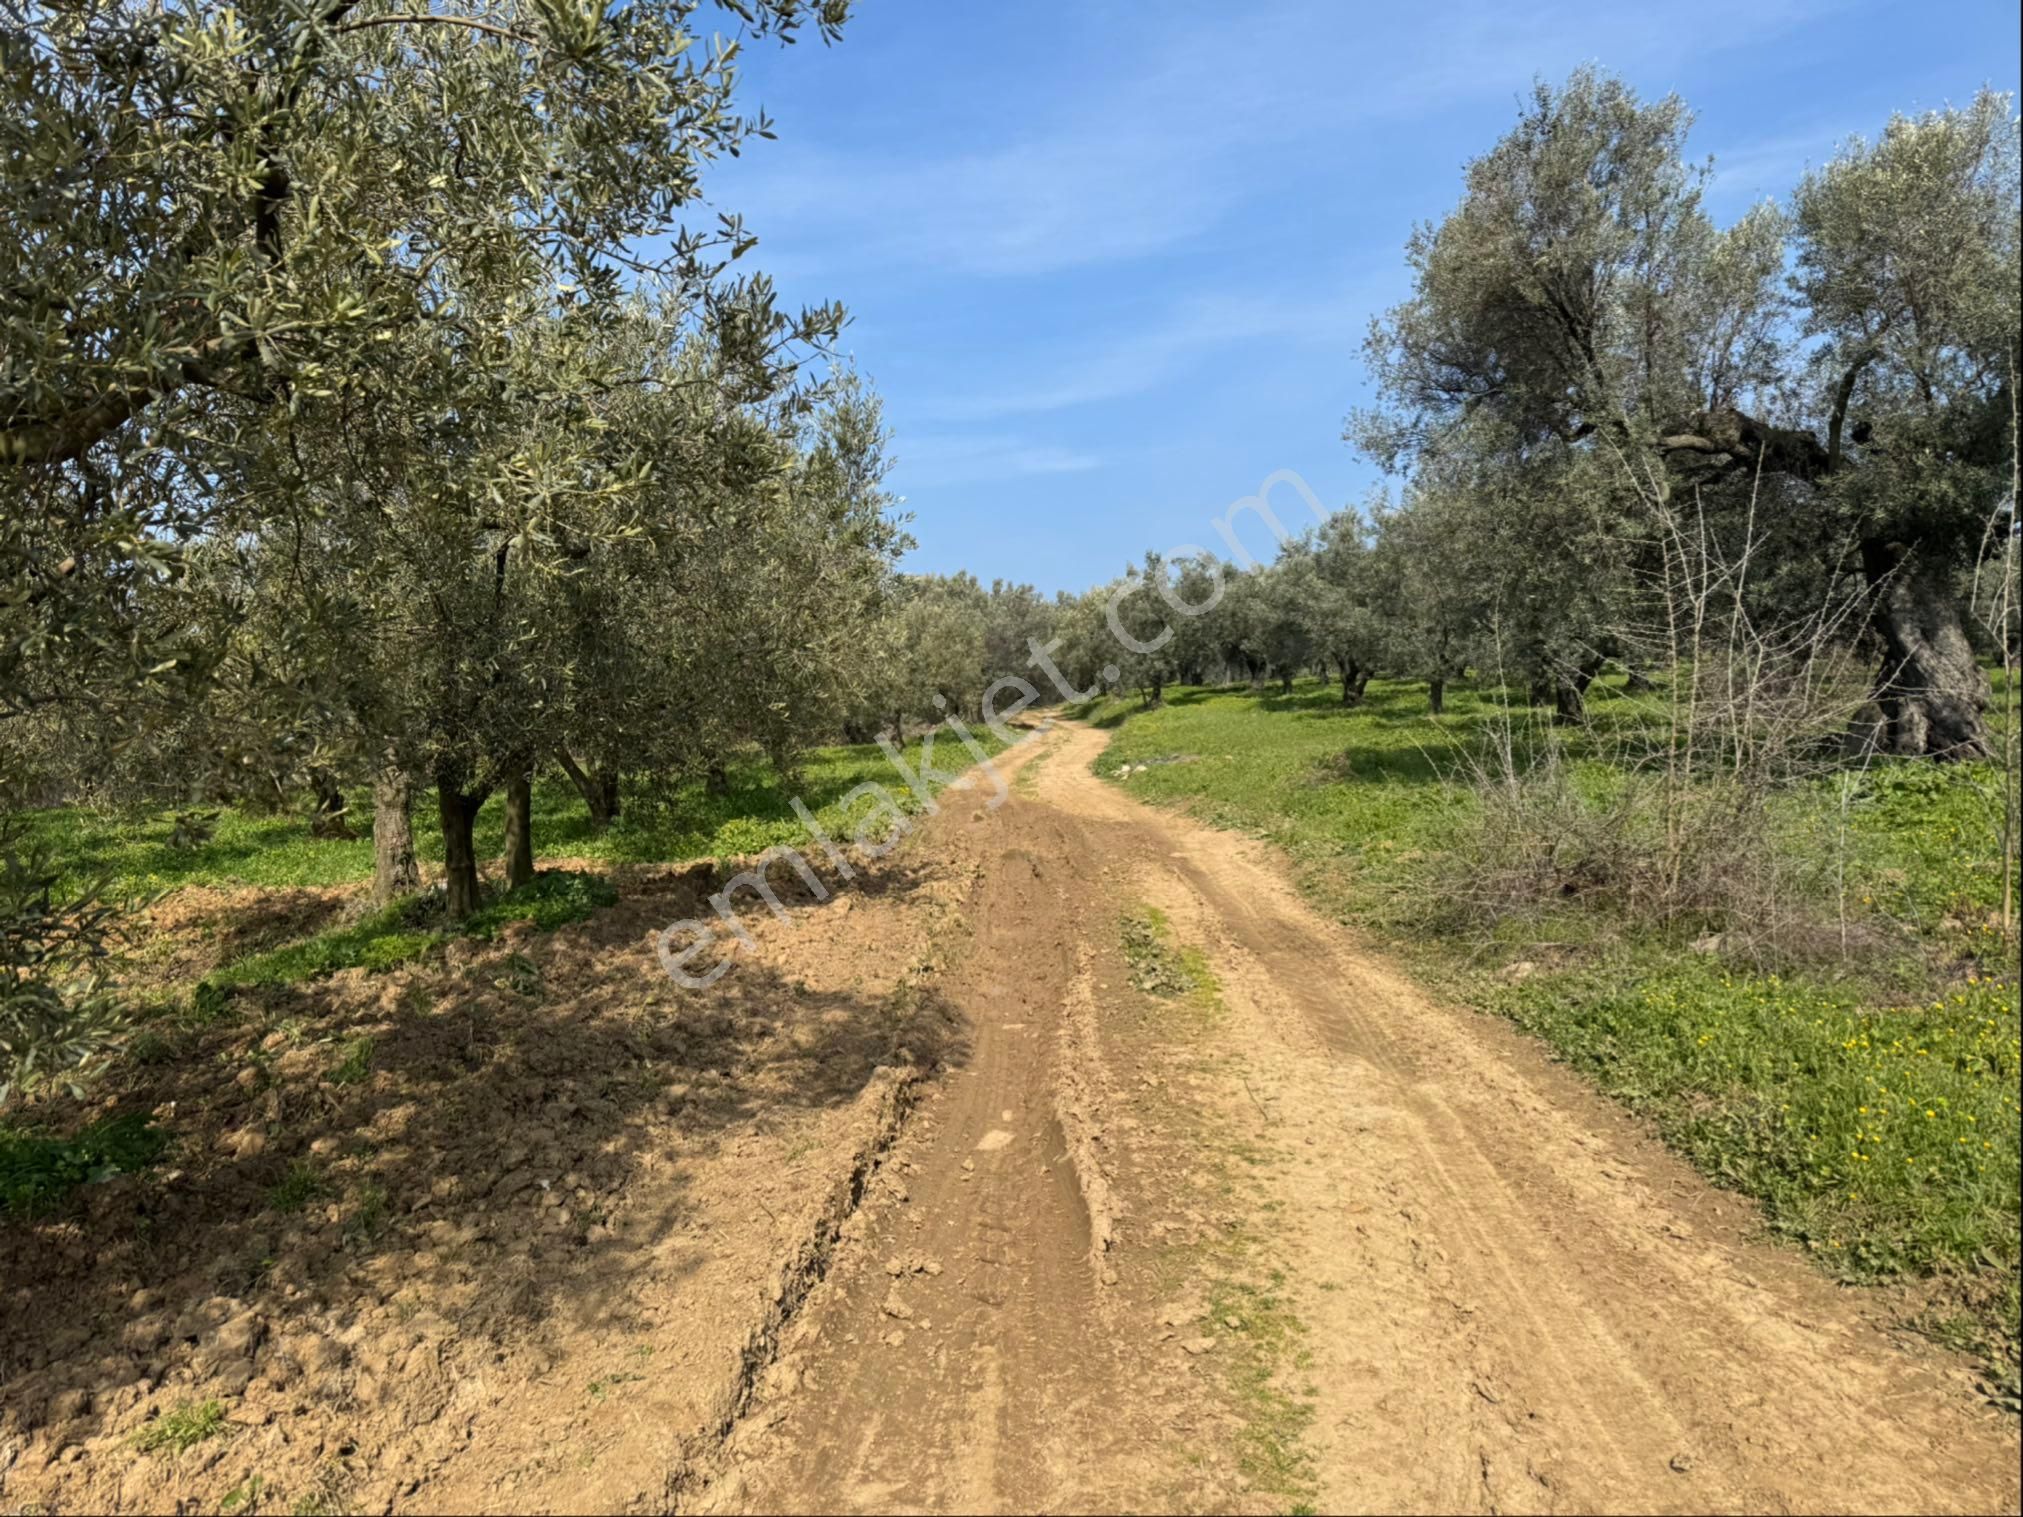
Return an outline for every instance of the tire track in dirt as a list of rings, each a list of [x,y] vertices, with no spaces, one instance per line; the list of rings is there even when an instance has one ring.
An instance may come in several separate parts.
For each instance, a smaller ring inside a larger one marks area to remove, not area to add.
[[[728,1471],[696,1504],[794,1510],[976,1510],[1044,1504],[1077,1461],[1075,1429],[1097,1412],[1087,1395],[1090,1347],[1103,1344],[1084,1187],[1069,1159],[1060,1103],[1061,1011],[1078,971],[1079,934],[1060,906],[1089,893],[1085,853],[1066,835],[1071,825],[1022,800],[960,812],[946,800],[929,837],[976,860],[976,883],[967,908],[973,940],[943,990],[973,1040],[965,1066],[946,1073],[892,1166],[884,1202],[864,1213],[856,1259],[820,1286],[774,1379],[788,1390],[739,1431]],[[999,766],[1014,770],[1040,750],[1033,744]]]
[[[1309,1259],[1333,1258],[1358,1206],[1417,1240],[1432,1262],[1405,1275],[1379,1268],[1356,1286],[1370,1306],[1444,1290],[1456,1303],[1439,1346],[1391,1396],[1403,1423],[1431,1424],[1430,1404],[1467,1407],[1431,1448],[1383,1450],[1347,1436],[1323,1458],[1325,1507],[1437,1509],[1452,1500],[1457,1467],[1480,1465],[1479,1502],[1495,1509],[2015,1510],[2018,1499],[2016,1424],[1977,1407],[1948,1355],[1908,1352],[1862,1320],[1855,1303],[1788,1255],[1736,1236],[1708,1236],[1706,1212],[1749,1215],[1748,1204],[1716,1193],[1510,1030],[1436,1004],[1356,950],[1346,934],[1305,907],[1274,857],[1255,843],[1140,807],[1087,771],[1102,742],[1090,733],[1055,762],[1049,800],[1098,822],[1137,820],[1172,894],[1184,894],[1232,1000],[1243,1002],[1250,1046],[1284,1045],[1320,1056],[1286,1061],[1282,1108],[1312,1112],[1310,1139],[1341,1152],[1321,1183],[1289,1183],[1289,1208],[1307,1222]],[[1692,1220],[1641,1178],[1657,1172],[1691,1204]],[[1369,1332],[1315,1298],[1335,1335]],[[1428,1485],[1415,1465],[1448,1470]],[[1332,1391],[1322,1379],[1323,1424]]]
[[[1209,954],[1227,1005],[1193,1080],[1270,1159],[1248,1223],[1291,1267],[1290,1291],[1312,1356],[1311,1476],[1323,1510],[2016,1510],[2017,1427],[1973,1403],[1958,1360],[1895,1342],[1802,1261],[1754,1239],[1749,1205],[1718,1193],[1506,1025],[1433,1003],[1305,905],[1268,849],[1141,806],[1088,771],[1103,735],[1071,727],[1010,757],[1012,768],[1052,750],[1037,784],[1002,807],[937,818],[934,843],[971,861],[970,953],[952,972],[949,1001],[969,1027],[973,1055],[930,1095],[891,1163],[904,1182],[855,1219],[858,1238],[788,1332],[774,1388],[733,1435],[725,1475],[698,1504],[761,1510],[1272,1507],[1265,1493],[1190,1483],[1189,1463],[1241,1418],[1204,1360],[1178,1359],[1157,1300],[1172,1284],[1164,1221],[1185,1200],[1163,1179],[1204,1163],[1199,1126],[1143,1105],[1124,1173],[1103,1173],[1104,1058],[1147,1069],[1144,1025],[1104,983],[1127,884]],[[1092,1271],[1091,1197],[1116,1235]]]

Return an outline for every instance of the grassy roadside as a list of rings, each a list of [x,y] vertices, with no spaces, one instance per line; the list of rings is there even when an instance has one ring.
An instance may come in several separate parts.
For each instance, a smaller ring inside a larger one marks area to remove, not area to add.
[[[237,1016],[230,999],[240,989],[294,985],[351,968],[378,975],[438,954],[452,938],[490,939],[514,922],[545,933],[615,903],[618,893],[604,875],[548,866],[525,887],[492,895],[475,915],[453,926],[442,920],[439,900],[424,893],[361,914],[355,904],[340,912],[335,925],[230,958],[196,982],[159,986],[135,997],[135,1020],[120,1058],[125,1064],[164,1065],[183,1057],[197,1030]],[[871,794],[850,799],[854,787],[874,781],[901,812],[915,815],[924,804],[876,745],[820,750],[792,781],[757,763],[735,772],[728,793],[712,796],[696,785],[602,835],[593,830],[583,801],[567,783],[543,783],[536,790],[538,856],[633,862],[671,862],[759,853],[776,844],[815,849],[791,802],[800,797],[832,838],[847,839],[859,822],[874,839],[885,836],[891,817]],[[303,816],[263,817],[225,810],[210,841],[191,849],[174,845],[170,816],[112,817],[75,808],[31,813],[32,824],[52,842],[71,882],[109,873],[116,893],[152,894],[197,885],[284,887],[343,885],[367,879],[372,867],[370,839],[313,839]],[[162,1136],[138,1112],[68,1132],[43,1120],[35,1092],[58,1088],[40,1083],[0,1121],[0,1217],[47,1211],[80,1185],[147,1168],[162,1156]],[[937,771],[954,774],[971,763],[971,755],[944,732],[931,754]],[[502,845],[499,805],[488,805],[476,831],[481,858]],[[440,832],[418,807],[417,840],[424,858],[440,859]],[[993,757],[1004,745],[980,731],[977,738]],[[922,742],[908,743],[905,758],[917,769]]]
[[[1183,1352],[1201,1356],[1222,1385],[1236,1417],[1231,1437],[1236,1464],[1251,1490],[1293,1513],[1315,1512],[1321,1489],[1309,1437],[1316,1416],[1309,1328],[1294,1305],[1290,1269],[1270,1228],[1226,1221],[1186,1244],[1161,1243],[1169,1291],[1199,1292]],[[1181,940],[1163,911],[1143,903],[1121,915],[1118,934],[1129,981],[1161,1028],[1160,1044],[1175,1066],[1208,1083],[1216,1078],[1221,1059],[1200,1040],[1227,1016],[1221,989],[1203,948]],[[1208,1108],[1183,1100],[1195,1140],[1189,1149],[1210,1181],[1207,1192],[1247,1217],[1269,1214],[1280,1204],[1261,1189],[1262,1170],[1283,1158],[1258,1143],[1233,1133]]]
[[[847,834],[850,824],[875,809],[867,800],[845,805],[849,792],[868,781],[882,785],[908,814],[920,810],[919,800],[876,744],[813,749],[796,777],[785,778],[761,759],[732,766],[726,791],[713,795],[699,782],[684,785],[652,804],[628,802],[632,812],[604,833],[596,830],[581,796],[565,778],[545,773],[534,787],[534,834],[538,858],[618,863],[655,863],[756,853],[778,844],[807,846],[807,832],[791,805],[799,797],[832,835]],[[142,894],[190,886],[336,887],[371,877],[370,794],[352,794],[354,839],[312,838],[306,813],[264,815],[228,807],[220,812],[207,841],[180,847],[170,813],[115,814],[65,806],[27,814],[31,836],[49,841],[67,870],[66,885],[108,876],[117,894]],[[441,862],[441,835],[430,792],[418,794],[414,822],[416,849],[425,863]],[[475,844],[480,859],[496,857],[503,849],[503,799],[494,796],[476,819]],[[968,766],[973,758],[947,731],[934,734],[931,760],[937,770],[951,774]],[[973,734],[988,754],[1003,748],[985,728]],[[917,736],[903,750],[909,767],[918,765],[922,742]]]
[[[1333,912],[1385,937],[1448,992],[1511,1017],[1615,1096],[1642,1112],[1712,1179],[1760,1199],[1771,1224],[1844,1280],[1916,1279],[1930,1283],[1929,1330],[1984,1357],[1996,1399],[2017,1404],[2019,1067],[2017,977],[1988,921],[2001,889],[1979,775],[1908,766],[1871,773],[1853,800],[1821,790],[1787,797],[1790,846],[1837,848],[1847,883],[1844,903],[1875,950],[1845,963],[1825,958],[1775,974],[1725,959],[1720,948],[1575,907],[1465,940],[1431,929],[1427,905],[1474,806],[1467,788],[1448,781],[1463,750],[1501,710],[1472,689],[1452,692],[1445,718],[1428,718],[1423,686],[1374,685],[1363,708],[1345,711],[1329,687],[1308,681],[1287,695],[1238,689],[1176,691],[1152,711],[1131,697],[1094,703],[1081,714],[1114,734],[1096,768],[1148,801],[1181,805],[1209,822],[1266,836],[1295,858],[1304,887]]]

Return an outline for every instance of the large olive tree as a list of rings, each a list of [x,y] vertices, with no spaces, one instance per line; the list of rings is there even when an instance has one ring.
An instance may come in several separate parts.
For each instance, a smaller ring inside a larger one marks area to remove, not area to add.
[[[1706,171],[1684,157],[1689,115],[1676,97],[1647,103],[1618,80],[1584,69],[1559,88],[1539,85],[1512,132],[1469,168],[1460,207],[1410,240],[1415,295],[1376,324],[1367,350],[1385,404],[1354,422],[1354,436],[1384,462],[1420,465],[1470,451],[1545,502],[1554,472],[1576,469],[1595,508],[1528,537],[1527,572],[1578,581],[1608,572],[1582,545],[1633,539],[1638,513],[1673,514],[1689,489],[1701,508],[1757,502],[1812,517],[1804,533],[1834,573],[1845,545],[1868,577],[1890,746],[1898,752],[1966,756],[1984,751],[1985,683],[1974,664],[1950,584],[2005,478],[2001,431],[2016,335],[2016,127],[2005,100],[1985,95],[1970,108],[1892,124],[1875,146],[1857,144],[1800,189],[1793,218],[1761,205],[1725,229],[1714,225],[1701,200]],[[1799,274],[1787,287],[1784,267],[1795,229]]]
[[[2011,411],[2020,336],[2018,128],[2006,97],[1985,92],[1967,108],[1893,119],[1874,142],[1853,141],[1828,166],[1807,176],[1795,195],[1797,291],[1804,304],[1806,334],[1819,342],[1811,367],[1820,416],[1820,444],[1807,454],[1839,530],[1856,540],[1884,660],[1879,689],[1893,751],[1971,756],[1989,751],[1983,718],[1990,690],[1969,638],[1957,579],[1983,540],[2011,476]]]

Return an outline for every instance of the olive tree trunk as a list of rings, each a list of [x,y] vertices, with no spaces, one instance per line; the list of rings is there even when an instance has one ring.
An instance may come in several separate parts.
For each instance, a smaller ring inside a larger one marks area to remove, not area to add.
[[[508,889],[515,889],[530,883],[534,877],[531,807],[533,766],[530,760],[516,760],[509,767],[504,789],[505,806],[503,863]]]
[[[1942,574],[1924,572],[1900,544],[1870,540],[1862,545],[1863,563],[1872,596],[1872,624],[1883,646],[1876,696],[1884,714],[1884,747],[1896,755],[1950,759],[1986,758],[1992,754],[1984,716],[1992,698],[1989,680],[1975,657],[1956,596]]]
[[[1584,664],[1554,677],[1552,684],[1552,720],[1566,726],[1584,726],[1588,717],[1588,686],[1592,686],[1599,668]]]
[[[1371,675],[1351,662],[1344,662],[1340,665],[1341,703],[1344,707],[1354,707],[1362,704]]]
[[[309,770],[308,777],[316,802],[310,825],[311,835],[318,838],[349,839],[354,835],[347,822],[348,807],[342,789],[333,773],[317,765]]]
[[[621,807],[621,792],[619,776],[615,767],[594,760],[587,771],[566,748],[558,748],[555,753],[556,759],[584,799],[594,831],[603,832],[619,819]]]
[[[373,902],[380,907],[419,888],[420,880],[412,829],[413,782],[408,774],[396,765],[387,765],[375,779],[373,828],[374,862]]]
[[[451,920],[462,920],[476,911],[480,904],[480,882],[473,840],[473,825],[483,800],[482,794],[474,795],[463,790],[455,779],[445,774],[437,779],[438,805],[444,841],[444,858],[446,909]]]

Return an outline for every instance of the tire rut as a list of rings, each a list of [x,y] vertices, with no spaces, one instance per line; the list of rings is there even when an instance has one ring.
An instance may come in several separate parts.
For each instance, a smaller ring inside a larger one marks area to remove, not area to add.
[[[1444,1273],[1466,1308],[1415,1362],[1425,1406],[1394,1411],[1403,1426],[1455,1413],[1455,1385],[1475,1393],[1439,1449],[1372,1450],[1345,1426],[1325,1504],[1361,1508],[1441,1509],[1470,1441],[1483,1476],[1477,1499],[1501,1509],[2016,1510],[2018,1495],[2016,1425],[1973,1404],[1956,1362],[1937,1352],[1910,1352],[1866,1323],[1848,1297],[1781,1251],[1739,1236],[1708,1236],[1705,1213],[1752,1214],[1746,1201],[1724,1198],[1510,1030],[1438,1005],[1376,963],[1297,897],[1278,858],[1249,841],[1141,807],[1088,773],[1099,739],[1054,763],[1051,799],[1096,819],[1137,822],[1154,889],[1196,926],[1233,997],[1247,1004],[1251,1047],[1273,1037],[1307,1056],[1286,1074],[1285,1106],[1315,1110],[1312,1138],[1338,1150],[1321,1183],[1293,1184],[1287,1205],[1304,1219],[1315,1260],[1352,1244],[1343,1218],[1383,1209],[1441,1267],[1379,1270],[1359,1286],[1373,1305],[1410,1298]],[[1688,1201],[1694,1220],[1653,1192],[1648,1174]],[[1336,1331],[1384,1340],[1334,1312]],[[1412,1465],[1449,1472],[1429,1482]]]
[[[1226,1004],[1203,1075],[1269,1162],[1245,1228],[1272,1240],[1311,1350],[1308,1455],[1325,1510],[2017,1510],[2017,1428],[1973,1404],[1958,1360],[1898,1343],[1801,1261],[1752,1237],[1748,1204],[1719,1193],[1506,1025],[1434,1003],[1309,909],[1262,846],[1142,806],[1088,771],[1105,738],[1074,726],[1045,740],[1053,755],[1032,792],[945,822],[939,840],[976,869],[968,955],[953,972],[950,999],[973,1034],[969,1062],[939,1079],[891,1162],[907,1183],[853,1220],[858,1240],[786,1336],[779,1383],[731,1438],[738,1464],[703,1504],[757,1510],[958,1510],[1273,1507],[1264,1494],[1189,1481],[1243,1417],[1201,1361],[1179,1358],[1154,1293],[1171,1289],[1167,1226],[1149,1213],[1186,1200],[1160,1177],[1188,1172],[1201,1131],[1141,1104],[1123,1173],[1104,1172],[1105,1051],[1155,1068],[1121,996],[1116,927],[1127,882],[1209,955]]]

